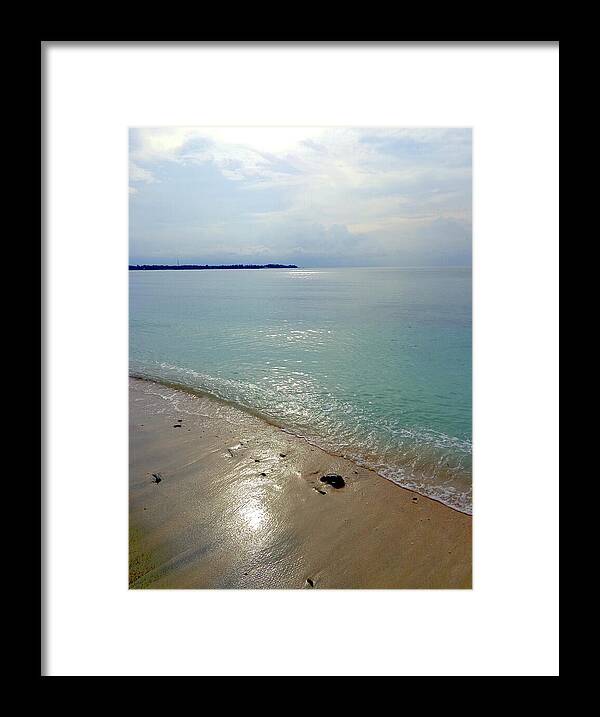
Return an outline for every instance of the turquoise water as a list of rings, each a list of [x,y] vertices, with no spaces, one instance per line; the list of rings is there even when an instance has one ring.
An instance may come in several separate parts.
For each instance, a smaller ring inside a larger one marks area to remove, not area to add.
[[[466,512],[471,512],[471,269],[328,268],[324,269],[130,272],[130,373],[207,392],[257,412],[278,425],[322,447],[377,470],[382,476]]]

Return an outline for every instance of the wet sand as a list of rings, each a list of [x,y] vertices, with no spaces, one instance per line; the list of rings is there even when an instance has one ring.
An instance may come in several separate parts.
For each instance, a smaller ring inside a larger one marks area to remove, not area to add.
[[[471,588],[471,517],[400,487],[347,460],[329,454],[248,413],[208,397],[200,397],[133,378],[130,383],[130,588]],[[341,474],[346,486],[336,489],[319,481],[325,474]]]

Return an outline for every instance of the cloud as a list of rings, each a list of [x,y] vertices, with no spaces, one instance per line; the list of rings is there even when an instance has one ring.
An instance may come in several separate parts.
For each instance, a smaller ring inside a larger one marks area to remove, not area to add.
[[[130,194],[131,223],[130,252],[132,260],[145,261],[183,259],[191,261],[226,260],[262,256],[275,260],[333,263],[438,263],[470,262],[471,218],[471,133],[469,129],[191,128],[143,128],[130,131],[130,178],[134,192]]]
[[[131,161],[129,169],[130,182],[140,182],[151,183],[156,181],[156,179],[152,173],[152,172],[139,166],[135,162]]]

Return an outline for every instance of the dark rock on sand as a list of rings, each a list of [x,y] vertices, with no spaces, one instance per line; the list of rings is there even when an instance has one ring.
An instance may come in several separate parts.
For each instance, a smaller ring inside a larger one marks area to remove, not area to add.
[[[183,426],[180,424],[177,424],[173,425],[173,428],[180,428]]]
[[[159,473],[153,473],[152,476],[152,482],[157,484],[161,482],[162,480],[161,474]]]
[[[345,482],[342,476],[338,475],[328,475],[320,477],[320,481],[328,484],[337,489],[345,486]]]
[[[319,493],[323,495],[326,495],[326,491],[324,491],[320,489],[316,488],[314,488],[312,489]]]
[[[286,454],[282,453],[280,453],[279,456],[283,458],[287,457],[286,456]]]
[[[310,588],[314,587],[314,582],[311,578],[307,578],[306,581],[306,583]]]
[[[265,472],[261,472],[260,475],[264,477],[265,475],[266,477],[266,473]]]

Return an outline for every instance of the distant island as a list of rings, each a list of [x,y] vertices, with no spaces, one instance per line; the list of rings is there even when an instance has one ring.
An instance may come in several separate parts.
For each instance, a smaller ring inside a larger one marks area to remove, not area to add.
[[[299,268],[295,265],[273,264],[258,265],[254,264],[211,265],[194,265],[190,264],[172,265],[151,265],[145,264],[141,265],[129,265],[129,271],[147,271],[180,270],[238,269],[292,269]]]

